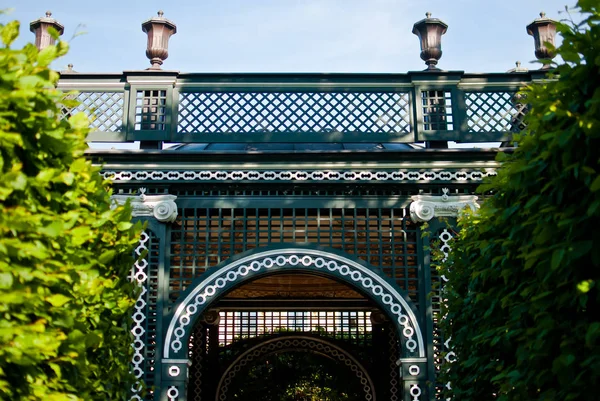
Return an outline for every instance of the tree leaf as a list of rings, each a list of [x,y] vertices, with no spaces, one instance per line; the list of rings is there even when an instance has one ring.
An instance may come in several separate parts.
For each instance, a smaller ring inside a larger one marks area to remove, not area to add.
[[[56,307],[60,307],[69,302],[72,300],[71,298],[66,296],[62,294],[54,294],[46,298],[46,301],[50,303],[52,306]]]
[[[17,21],[11,21],[2,27],[0,35],[3,43],[8,47],[15,41],[18,36],[20,27],[20,23]]]

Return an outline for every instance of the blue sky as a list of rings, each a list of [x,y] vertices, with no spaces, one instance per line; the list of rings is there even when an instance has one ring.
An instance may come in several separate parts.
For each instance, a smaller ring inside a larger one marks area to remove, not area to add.
[[[182,0],[160,1],[105,0],[94,2],[74,0],[2,0],[0,8],[13,8],[11,15],[2,17],[4,21],[15,19],[22,21],[21,34],[17,46],[34,39],[28,24],[43,15],[47,9],[65,26],[64,38],[71,42],[71,52],[54,67],[61,69],[71,62],[79,72],[114,72],[147,68],[150,64],[145,56],[146,36],[141,30],[141,22],[154,16],[159,9],[164,10],[164,16],[177,24],[178,33],[171,38],[168,58],[162,68],[187,72],[402,72],[424,69],[417,37],[411,33],[413,24],[428,11],[448,24],[448,31],[442,40],[443,56],[438,67],[447,70],[463,70],[469,72],[503,72],[513,67],[517,59],[527,68],[539,68],[530,62],[535,58],[532,38],[527,35],[525,27],[544,10],[553,19],[565,18],[565,14],[559,14],[565,5],[574,6],[574,0],[342,0],[214,0],[194,1]],[[72,38],[77,29],[86,33]]]

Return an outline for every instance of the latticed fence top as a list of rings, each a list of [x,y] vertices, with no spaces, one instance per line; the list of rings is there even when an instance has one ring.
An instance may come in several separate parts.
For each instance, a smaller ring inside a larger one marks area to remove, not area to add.
[[[277,132],[281,133],[322,132],[409,133],[411,128],[409,97],[408,92],[243,92],[185,92],[180,94],[178,132],[222,132]]]
[[[487,132],[496,131],[500,132],[505,131],[518,132],[525,127],[523,121],[527,110],[526,105],[516,100],[514,92],[470,92],[466,94],[467,115],[469,132]]]
[[[544,77],[543,73],[526,73],[475,75],[447,72],[371,75],[342,75],[308,74],[270,75],[226,74],[222,75],[198,74],[189,75],[160,72],[130,72],[117,76],[88,76],[73,74],[62,76],[59,88],[81,90],[77,97],[83,103],[74,110],[64,109],[64,117],[81,110],[93,119],[90,140],[109,142],[121,141],[218,142],[400,142],[440,141],[481,142],[510,140],[511,134],[524,128],[523,119],[527,111],[526,101],[515,96],[519,89],[533,80]]]
[[[78,112],[83,112],[90,120],[90,129],[102,132],[117,132],[121,131],[123,125],[124,103],[124,92],[93,92],[83,91],[73,96],[81,104],[74,108],[62,108],[62,117],[66,118]]]

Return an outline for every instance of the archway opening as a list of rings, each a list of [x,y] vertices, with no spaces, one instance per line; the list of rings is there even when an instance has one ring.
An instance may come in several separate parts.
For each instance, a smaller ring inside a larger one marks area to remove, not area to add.
[[[393,400],[398,391],[400,381],[396,364],[400,343],[393,325],[373,300],[344,283],[325,276],[295,271],[285,271],[262,276],[232,289],[212,304],[199,319],[193,331],[188,347],[191,362],[188,399],[195,401],[208,400],[220,401],[249,399],[334,400],[375,399],[376,393],[385,399]],[[265,398],[252,398],[262,394]],[[275,382],[274,388],[267,386]]]
[[[343,362],[324,355],[303,350],[290,351],[273,353],[258,359],[234,376],[227,389],[221,388],[220,393],[226,392],[230,398],[240,401],[361,401],[365,399],[364,390],[355,372]]]

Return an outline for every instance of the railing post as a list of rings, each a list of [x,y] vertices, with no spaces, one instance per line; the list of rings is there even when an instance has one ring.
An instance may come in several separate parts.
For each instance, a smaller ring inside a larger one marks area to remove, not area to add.
[[[411,80],[414,86],[415,94],[415,124],[416,140],[425,142],[427,148],[438,149],[449,147],[447,141],[459,140],[459,121],[457,117],[460,111],[457,107],[457,102],[460,102],[457,86],[464,72],[460,71],[426,71],[422,72],[410,72]]]
[[[173,89],[179,75],[179,71],[147,70],[125,72],[127,82],[130,88],[130,99],[128,113],[128,141],[140,141],[140,149],[162,149],[163,142],[171,140],[173,127],[177,124],[176,109]]]
[[[466,95],[464,90],[457,85],[456,89],[453,92],[454,112],[456,124],[455,129],[458,131],[459,141],[463,142],[466,134],[468,133],[468,122],[466,101],[465,97]]]

